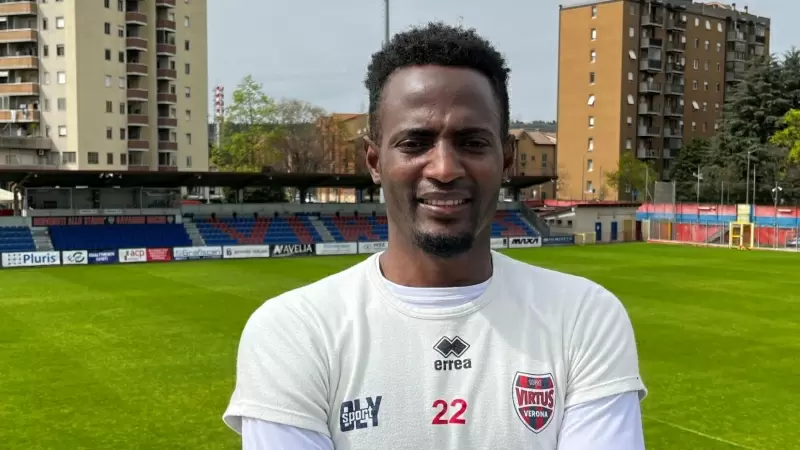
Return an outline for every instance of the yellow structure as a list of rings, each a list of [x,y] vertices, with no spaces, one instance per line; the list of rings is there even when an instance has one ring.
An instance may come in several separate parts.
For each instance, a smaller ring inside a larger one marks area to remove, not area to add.
[[[116,170],[208,171],[208,87],[206,1],[147,0],[37,1],[0,2],[0,91],[0,168]]]
[[[731,222],[729,225],[729,246],[741,249],[748,249],[754,247],[754,242],[755,234],[753,230],[753,224],[749,222]]]

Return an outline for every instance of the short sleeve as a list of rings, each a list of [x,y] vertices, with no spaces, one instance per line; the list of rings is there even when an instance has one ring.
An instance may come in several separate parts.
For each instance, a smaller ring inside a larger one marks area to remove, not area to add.
[[[569,336],[568,359],[569,363],[568,382],[565,405],[567,407],[618,394],[634,391],[638,392],[640,400],[646,396],[647,391],[640,376],[637,349],[632,325],[626,310],[616,296],[596,284],[590,289],[577,310]]]
[[[329,376],[327,355],[319,326],[313,323],[312,314],[301,312],[296,304],[304,299],[288,294],[268,301],[251,316],[242,333],[237,356],[235,389],[223,419],[228,426],[241,435],[243,416],[310,430],[330,437],[328,426],[329,408],[328,404]]]

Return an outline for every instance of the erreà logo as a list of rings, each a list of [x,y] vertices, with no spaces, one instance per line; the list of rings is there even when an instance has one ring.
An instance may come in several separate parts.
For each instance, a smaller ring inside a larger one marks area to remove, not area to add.
[[[310,244],[297,244],[293,245],[274,245],[273,256],[289,256],[303,254],[313,254],[314,252],[313,246]]]
[[[436,359],[434,365],[434,369],[438,371],[445,371],[467,369],[473,368],[472,367],[470,358],[460,359],[470,347],[468,343],[458,336],[451,338],[444,336],[434,345],[434,350],[440,354],[445,359]]]

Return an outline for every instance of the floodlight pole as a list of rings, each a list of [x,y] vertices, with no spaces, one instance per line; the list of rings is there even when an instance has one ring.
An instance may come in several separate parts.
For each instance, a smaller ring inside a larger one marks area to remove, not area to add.
[[[384,0],[384,46],[389,44],[390,37],[390,0]]]

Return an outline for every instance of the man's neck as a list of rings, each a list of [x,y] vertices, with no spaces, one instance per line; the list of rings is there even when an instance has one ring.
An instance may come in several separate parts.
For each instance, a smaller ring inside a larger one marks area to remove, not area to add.
[[[451,258],[440,258],[426,253],[411,243],[390,237],[387,250],[381,255],[380,264],[383,275],[390,281],[403,286],[416,287],[451,287],[475,285],[484,282],[492,276],[492,259],[489,239],[484,237],[477,237],[474,245],[469,251]]]

